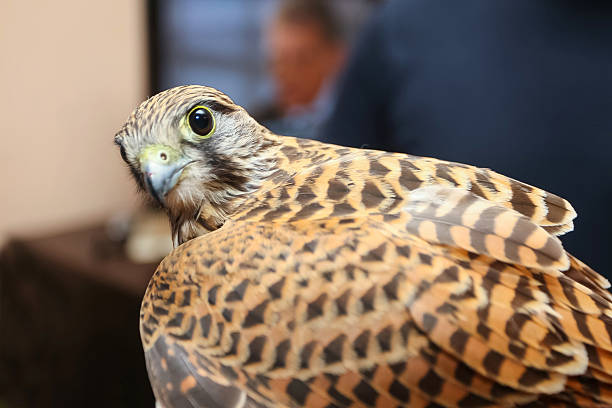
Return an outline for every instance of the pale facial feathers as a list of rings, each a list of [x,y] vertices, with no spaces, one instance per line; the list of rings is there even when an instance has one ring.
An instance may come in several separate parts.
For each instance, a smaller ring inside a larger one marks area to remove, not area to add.
[[[135,110],[115,138],[115,142],[122,148],[122,154],[141,188],[146,189],[141,152],[152,146],[172,149],[188,164],[184,167],[176,185],[164,195],[162,206],[168,211],[175,241],[180,243],[221,226],[242,197],[254,191],[271,172],[274,166],[273,155],[269,150],[276,147],[275,136],[251,118],[245,110],[232,102],[226,95],[212,88],[201,86],[184,86],[163,92],[145,101]],[[211,112],[214,123],[214,133],[209,138],[200,138],[191,130],[187,116],[196,106],[204,106]]]

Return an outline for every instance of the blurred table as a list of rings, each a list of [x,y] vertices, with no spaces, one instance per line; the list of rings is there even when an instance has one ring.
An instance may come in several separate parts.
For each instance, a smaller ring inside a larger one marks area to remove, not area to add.
[[[7,403],[9,408],[30,407],[153,407],[154,401],[146,372],[138,328],[140,301],[150,277],[155,269],[156,264],[134,264],[125,258],[119,245],[108,240],[101,225],[38,239],[14,239],[9,241],[0,253],[0,401]]]

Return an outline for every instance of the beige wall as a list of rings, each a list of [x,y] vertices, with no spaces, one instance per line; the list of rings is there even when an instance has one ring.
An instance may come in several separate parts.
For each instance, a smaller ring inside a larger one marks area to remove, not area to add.
[[[114,133],[137,103],[145,97],[147,80],[146,67],[145,6],[141,0],[84,1],[79,0],[45,1],[2,0],[0,7],[0,242],[10,234],[30,234],[63,229],[104,218],[116,211],[132,207],[138,201],[131,181],[112,142]]]

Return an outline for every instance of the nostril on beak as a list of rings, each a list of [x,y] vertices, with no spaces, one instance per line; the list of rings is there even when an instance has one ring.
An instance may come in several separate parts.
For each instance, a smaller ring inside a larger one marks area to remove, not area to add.
[[[141,152],[139,156],[140,170],[143,176],[146,189],[157,201],[164,205],[164,198],[169,191],[172,190],[179,180],[184,167],[191,162],[187,158],[181,155],[181,152],[169,146],[163,145],[151,145],[145,147]]]

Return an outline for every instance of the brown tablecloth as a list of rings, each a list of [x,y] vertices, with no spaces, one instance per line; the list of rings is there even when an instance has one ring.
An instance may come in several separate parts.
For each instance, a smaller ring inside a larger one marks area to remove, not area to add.
[[[101,225],[67,233],[36,239],[13,239],[0,251],[0,399],[12,408],[27,407],[153,407],[154,402],[146,371],[138,330],[140,300],[156,264],[140,265],[129,262],[122,254],[120,247],[107,239]]]

